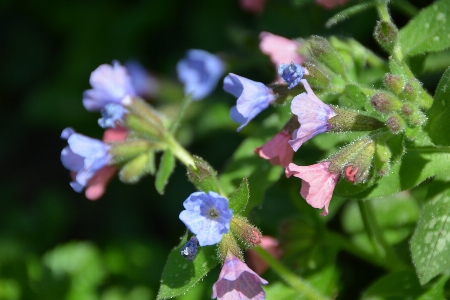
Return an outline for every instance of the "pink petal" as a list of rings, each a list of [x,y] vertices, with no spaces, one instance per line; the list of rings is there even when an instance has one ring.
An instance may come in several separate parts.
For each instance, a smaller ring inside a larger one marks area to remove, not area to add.
[[[276,68],[282,63],[288,64],[292,62],[294,63],[301,64],[305,59],[299,55],[297,51],[300,46],[300,43],[268,32],[261,32],[259,36],[260,40],[260,44],[259,45],[261,52],[269,56],[272,62]]]
[[[103,141],[105,142],[109,142],[122,141],[126,139],[127,138],[128,130],[125,128],[118,126],[115,128],[110,128],[105,130],[103,137]]]
[[[105,166],[96,173],[88,182],[86,186],[85,193],[86,198],[90,200],[96,200],[100,198],[105,193],[107,185],[112,178],[116,174],[117,168],[113,166]]]
[[[252,249],[247,251],[246,260],[248,266],[252,269],[259,275],[265,272],[269,267],[267,263]],[[268,236],[263,236],[260,246],[268,252],[275,258],[278,259],[281,257],[282,253],[278,240],[272,237]]]
[[[348,0],[316,0],[316,3],[323,7],[327,9],[331,9],[339,5],[343,5],[347,3]]]
[[[261,157],[270,161],[272,165],[281,165],[285,167],[291,162],[294,154],[292,147],[288,143],[291,137],[287,130],[283,130],[275,135],[275,136],[261,147],[255,148],[255,153]]]
[[[262,14],[264,10],[266,2],[266,0],[239,0],[239,2],[241,9],[250,13],[258,14]]]

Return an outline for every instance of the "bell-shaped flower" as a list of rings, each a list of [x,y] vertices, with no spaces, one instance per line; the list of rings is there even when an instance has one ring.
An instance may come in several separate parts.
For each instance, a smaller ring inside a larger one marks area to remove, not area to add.
[[[83,104],[88,111],[99,111],[105,107],[109,103],[121,104],[122,100],[127,96],[136,96],[136,92],[134,88],[128,72],[126,68],[116,61],[114,61],[112,65],[105,64],[101,65],[91,73],[90,79],[90,83],[93,89],[87,90],[83,93]]]
[[[299,64],[303,63],[304,59],[298,52],[300,46],[299,42],[280,36],[267,32],[261,32],[259,36],[260,40],[259,47],[262,53],[268,55],[276,69],[279,65],[292,63]],[[278,76],[277,82],[282,82],[282,79]]]
[[[237,98],[237,105],[231,108],[230,115],[233,121],[241,124],[241,126],[236,130],[239,131],[253,119],[258,114],[269,106],[276,98],[271,89],[262,83],[253,81],[235,74],[231,73],[225,77],[223,89]]]
[[[283,64],[279,65],[277,71],[281,78],[287,83],[288,83],[288,89],[291,89],[295,87],[300,82],[303,77],[305,73],[305,69],[298,64],[291,63],[289,64]]]
[[[324,208],[322,215],[327,215],[330,201],[335,187],[339,179],[340,175],[339,173],[331,172],[327,169],[331,162],[324,161],[310,166],[298,166],[292,163],[288,165],[285,171],[287,177],[294,176],[302,179],[301,195],[313,208]]]
[[[232,210],[228,208],[228,200],[224,197],[214,192],[210,191],[209,193],[197,192],[192,193],[183,203],[185,209],[180,213],[179,217],[189,230],[196,235],[200,246],[214,245],[220,242],[223,234],[227,233],[230,229],[230,222],[232,218]]]
[[[272,165],[280,165],[286,167],[291,163],[293,158],[294,152],[292,148],[288,142],[291,138],[291,135],[288,130],[285,129],[278,133],[271,139],[261,147],[255,148],[255,153],[259,155],[262,158],[269,160]]]
[[[323,7],[327,9],[331,9],[339,5],[343,5],[347,3],[349,1],[347,0],[316,0],[316,3]]]
[[[262,300],[266,298],[266,295],[261,286],[269,283],[252,270],[243,262],[229,252],[226,258],[218,279],[216,283],[213,286],[213,291],[212,298],[216,298],[220,300],[232,300],[236,299],[247,300]]]
[[[110,147],[102,141],[84,136],[75,132],[72,128],[65,128],[60,137],[67,140],[69,145],[62,150],[61,155],[61,161],[64,166],[75,174],[74,182],[69,183],[75,191],[80,192],[86,187],[91,179],[103,168],[109,164],[111,157],[108,151]]]
[[[332,127],[327,121],[336,115],[333,109],[328,105],[322,102],[314,93],[306,80],[302,79],[301,81],[306,89],[306,93],[302,93],[294,98],[291,103],[291,109],[292,113],[298,116],[298,121],[300,124],[300,128],[294,131],[292,136],[294,140],[290,140],[289,143],[296,152],[302,144],[316,135],[327,131]]]
[[[224,72],[225,69],[224,64],[219,57],[204,50],[192,49],[187,52],[186,57],[177,63],[177,71],[179,80],[184,84],[184,91],[185,95],[192,93],[192,100],[200,100],[208,96],[213,91]]]
[[[259,275],[263,274],[269,267],[269,266],[261,256],[253,249],[249,249],[246,254],[246,261],[249,267],[253,270]],[[262,236],[260,247],[267,251],[270,255],[276,259],[280,259],[282,255],[282,250],[280,244],[278,240],[270,236]]]

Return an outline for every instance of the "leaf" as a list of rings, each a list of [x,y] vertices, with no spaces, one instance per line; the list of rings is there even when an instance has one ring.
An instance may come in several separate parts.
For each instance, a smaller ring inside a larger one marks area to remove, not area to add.
[[[216,257],[216,248],[213,246],[199,247],[198,251],[193,261],[186,260],[180,253],[181,249],[185,244],[187,240],[187,232],[182,238],[179,245],[170,252],[167,262],[162,274],[161,283],[157,299],[167,299],[175,297],[185,293],[194,286],[213,268],[219,263]]]
[[[438,85],[434,99],[433,105],[427,113],[429,120],[426,129],[432,141],[437,145],[441,145],[450,146],[450,136],[447,131],[450,127],[450,68],[447,68],[442,77]]]
[[[447,22],[448,17],[450,23],[450,2],[446,0],[442,0],[436,2],[424,9],[405,26],[400,31],[400,43],[404,55],[410,56],[426,52],[433,52],[443,50],[450,47],[450,40],[449,36],[450,32]]]
[[[246,207],[250,196],[249,185],[247,178],[244,178],[241,184],[230,197],[229,200],[229,207],[233,210],[233,214],[237,214],[244,210],[245,210]]]
[[[168,179],[173,171],[175,166],[175,158],[173,154],[170,150],[166,150],[162,155],[159,168],[156,174],[155,183],[156,190],[161,194],[165,193],[164,192],[164,189],[168,182]]]
[[[450,256],[448,255],[450,251],[450,183],[439,180],[435,180],[429,188],[427,199],[429,198],[428,202],[424,205],[417,227],[411,240],[411,249],[412,257],[421,285],[425,284],[431,279],[449,268],[450,268]]]

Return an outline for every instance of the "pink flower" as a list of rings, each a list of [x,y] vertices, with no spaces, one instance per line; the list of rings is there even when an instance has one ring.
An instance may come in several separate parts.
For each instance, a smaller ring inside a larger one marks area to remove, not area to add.
[[[325,208],[321,215],[327,215],[330,201],[331,200],[333,191],[339,179],[340,174],[328,171],[329,162],[322,162],[309,166],[298,166],[292,163],[285,169],[287,178],[294,174],[294,176],[302,179],[302,186],[300,194],[313,208]]]
[[[266,298],[266,294],[260,285],[266,285],[268,282],[262,278],[248,267],[246,264],[232,254],[228,253],[217,282],[213,286],[213,291],[212,298],[217,298],[220,300],[233,300],[237,299],[246,300],[262,300]]]
[[[285,129],[278,133],[271,139],[261,147],[255,148],[255,153],[261,157],[270,161],[272,165],[280,165],[286,168],[288,164],[292,162],[294,152],[292,148],[288,142],[291,138],[291,134]]]
[[[264,10],[266,2],[266,0],[239,0],[239,4],[242,10],[251,13],[258,14],[262,14]]]
[[[327,131],[332,127],[327,121],[336,115],[333,109],[328,105],[322,102],[314,93],[305,79],[300,80],[305,88],[307,93],[302,93],[294,98],[291,103],[291,109],[292,113],[298,116],[298,121],[302,126],[293,132],[293,139],[288,142],[296,152],[302,144],[316,135]]]
[[[246,261],[248,265],[259,275],[263,274],[269,267],[267,263],[252,249],[247,251]],[[272,237],[268,236],[263,236],[261,240],[260,246],[273,256],[274,258],[278,259],[281,257],[282,253],[278,240]]]
[[[323,7],[327,9],[331,9],[339,5],[343,5],[347,3],[348,0],[316,0],[316,3]]]
[[[280,36],[267,32],[261,32],[259,36],[260,40],[260,44],[259,45],[261,52],[269,56],[276,69],[280,64],[290,64],[291,62],[297,64],[301,64],[304,60],[304,58],[298,54],[298,48],[300,47],[300,43],[296,41],[288,39],[284,37]],[[278,76],[277,82],[283,82],[281,78]]]

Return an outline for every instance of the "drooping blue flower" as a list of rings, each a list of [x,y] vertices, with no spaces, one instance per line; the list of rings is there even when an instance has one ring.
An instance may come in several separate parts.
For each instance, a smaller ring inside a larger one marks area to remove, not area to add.
[[[130,60],[125,63],[125,66],[131,79],[132,84],[137,95],[144,98],[150,98],[154,97],[157,93],[159,88],[157,79],[148,72],[138,61],[134,60]]]
[[[108,152],[110,146],[99,140],[87,137],[77,133],[71,128],[65,128],[60,137],[67,140],[69,145],[64,148],[61,153],[61,159],[63,166],[76,174],[74,180],[70,184],[76,192],[81,192],[91,178],[101,169],[107,165],[111,159],[111,156]]]
[[[220,242],[222,238],[222,235],[228,232],[230,228],[230,222],[232,218],[232,210],[228,208],[228,200],[222,196],[214,192],[211,191],[207,193],[201,192],[194,192],[183,202],[184,210],[180,213],[179,217],[189,230],[196,235],[200,246],[214,245]]]
[[[180,250],[182,256],[188,260],[192,261],[195,257],[196,254],[198,250],[197,246],[198,240],[196,237],[197,236],[192,236],[186,243],[182,248],[181,251]]]
[[[101,65],[91,73],[90,79],[90,83],[93,89],[87,90],[83,93],[83,106],[89,111],[101,111],[107,104],[112,103],[121,104],[123,99],[128,96],[133,97],[137,95],[126,67],[121,66],[119,62],[114,61],[112,65],[105,64]]]
[[[303,77],[303,76],[305,72],[304,68],[298,64],[292,63],[288,64],[282,64],[278,66],[278,73],[283,80],[287,83],[288,83],[288,89],[291,89],[297,85]]]
[[[210,94],[217,84],[225,69],[224,64],[219,57],[204,50],[192,49],[187,52],[186,57],[178,62],[177,67],[178,78],[184,85],[184,91],[185,95],[192,93],[192,100],[201,100]]]
[[[236,106],[231,108],[230,115],[233,121],[241,124],[237,130],[238,132],[253,119],[258,114],[269,106],[276,98],[272,91],[262,83],[253,81],[235,74],[231,73],[224,78],[224,84],[223,89],[237,98]]]
[[[288,142],[296,152],[302,144],[316,135],[327,131],[332,127],[327,121],[336,115],[332,107],[324,103],[316,96],[306,80],[302,79],[301,81],[305,88],[306,92],[296,96],[291,103],[291,109],[292,113],[298,116],[298,120],[300,124],[300,128],[296,129],[292,135],[293,139]]]

